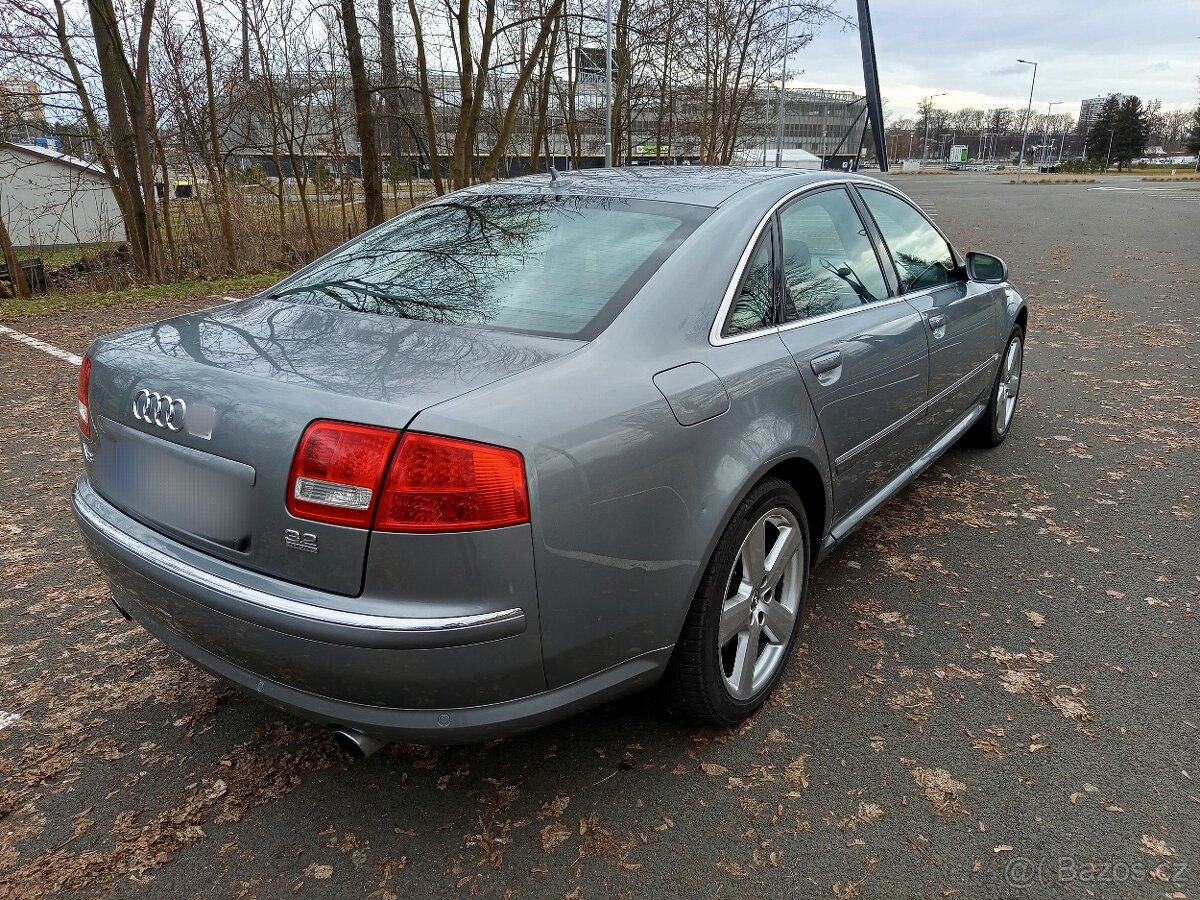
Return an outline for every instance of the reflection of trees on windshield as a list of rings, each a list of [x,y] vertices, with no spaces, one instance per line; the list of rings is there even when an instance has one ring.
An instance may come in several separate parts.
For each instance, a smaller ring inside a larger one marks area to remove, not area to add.
[[[488,195],[435,203],[378,228],[286,281],[267,297],[409,319],[458,325],[481,324],[552,334],[575,334],[584,328],[683,223],[666,204],[646,205],[611,199]]]

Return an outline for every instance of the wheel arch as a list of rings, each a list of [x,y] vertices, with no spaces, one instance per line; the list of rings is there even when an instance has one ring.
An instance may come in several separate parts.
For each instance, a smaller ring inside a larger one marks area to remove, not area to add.
[[[818,560],[829,525],[828,518],[831,504],[827,484],[816,464],[801,456],[793,456],[778,462],[765,472],[752,484],[747,487],[742,496],[746,496],[759,482],[769,477],[776,477],[790,485],[800,497],[808,524],[810,544],[810,559],[814,564]]]

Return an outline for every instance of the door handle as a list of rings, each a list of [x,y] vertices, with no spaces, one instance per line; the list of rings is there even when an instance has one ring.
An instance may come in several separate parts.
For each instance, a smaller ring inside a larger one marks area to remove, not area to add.
[[[927,321],[935,337],[940,339],[944,336],[947,321],[945,315],[940,313],[933,313],[928,315]]]
[[[812,359],[810,365],[819,382],[823,385],[830,385],[839,378],[842,364],[842,353],[836,350],[821,355]]]

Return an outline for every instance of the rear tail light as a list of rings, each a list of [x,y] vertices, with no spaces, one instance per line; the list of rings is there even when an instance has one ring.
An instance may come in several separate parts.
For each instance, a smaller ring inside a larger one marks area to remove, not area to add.
[[[91,360],[89,356],[84,356],[80,369],[77,388],[78,422],[79,429],[85,438],[91,438],[91,427],[89,407],[89,392],[91,365]]]
[[[419,433],[402,433],[389,429],[329,421],[317,421],[305,431],[293,461],[288,484],[287,510],[295,517],[334,524],[396,532],[452,532],[488,529],[529,522],[529,503],[523,460],[517,451],[486,444]]]
[[[390,429],[328,421],[318,421],[309,426],[302,438],[293,461],[288,483],[287,510],[296,517],[339,525],[369,527],[374,513],[379,487],[400,433]]]
[[[480,530],[525,523],[530,520],[527,487],[522,457],[517,451],[485,444],[418,433],[408,433],[403,437],[384,484],[375,521],[375,529],[396,532],[439,532]]]

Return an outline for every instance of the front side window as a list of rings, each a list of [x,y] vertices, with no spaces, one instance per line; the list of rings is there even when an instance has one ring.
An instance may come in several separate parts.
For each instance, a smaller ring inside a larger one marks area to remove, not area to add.
[[[835,311],[850,309],[887,298],[888,290],[876,255],[863,223],[845,189],[837,188],[805,196],[786,207],[780,215],[785,293],[785,320],[805,319]]]
[[[709,212],[699,207],[650,201],[513,195],[466,195],[427,204],[377,227],[287,279],[268,294],[270,298],[414,320],[476,326],[551,336],[589,339],[601,331]]]
[[[907,202],[888,192],[871,189],[862,189],[861,194],[877,225],[890,251],[900,282],[901,294],[940,286],[961,280],[953,253],[943,237],[921,213]]]
[[[731,310],[727,324],[722,333],[727,337],[756,331],[774,326],[775,292],[774,285],[773,234],[769,227],[760,238],[742,281],[741,287]]]

